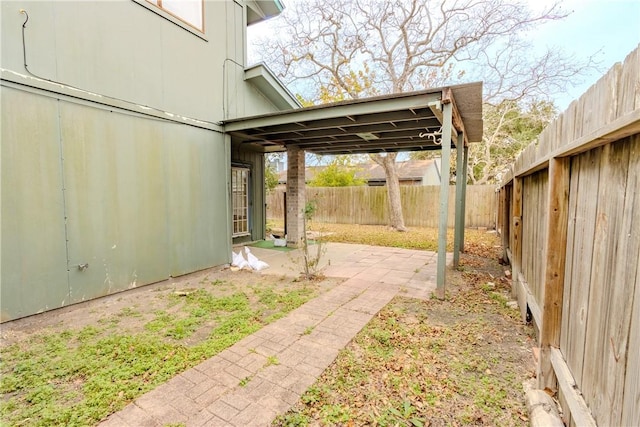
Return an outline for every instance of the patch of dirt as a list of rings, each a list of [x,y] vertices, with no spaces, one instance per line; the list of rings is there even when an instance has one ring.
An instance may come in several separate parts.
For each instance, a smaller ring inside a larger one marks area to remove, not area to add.
[[[119,330],[133,333],[141,331],[146,323],[154,318],[156,312],[163,311],[176,315],[180,312],[181,305],[167,296],[174,295],[181,297],[186,296],[201,289],[205,289],[214,296],[221,297],[255,286],[272,286],[274,291],[291,286],[296,279],[284,276],[277,276],[244,270],[234,271],[228,268],[214,268],[145,286],[43,313],[4,323],[0,327],[1,346],[7,346],[27,339],[30,335],[45,330],[80,330],[87,326],[96,326],[109,321],[116,316]],[[184,342],[185,345],[195,345],[207,338],[213,324],[205,323]],[[321,281],[308,282],[311,286],[318,286],[321,292],[330,289],[343,280],[327,278]],[[246,294],[252,299],[252,292]]]

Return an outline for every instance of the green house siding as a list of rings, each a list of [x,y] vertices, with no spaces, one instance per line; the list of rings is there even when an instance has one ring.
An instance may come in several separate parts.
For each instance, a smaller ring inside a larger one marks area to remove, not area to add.
[[[230,138],[220,124],[224,119],[278,111],[278,107],[255,86],[245,81],[245,51],[247,6],[244,1],[204,1],[204,34],[189,28],[144,0],[113,2],[60,2],[20,0],[0,3],[2,159],[1,222],[0,321],[7,321],[230,262],[231,242],[230,160],[251,164],[251,240],[264,237],[263,163],[261,154],[232,151]]]
[[[182,124],[130,116],[124,112],[85,105],[2,87],[1,92],[3,112],[13,111],[3,116],[2,137],[2,319],[7,320],[94,298],[229,262],[231,248],[227,220],[228,146],[222,133]]]
[[[64,220],[64,203],[62,191],[61,155],[59,141],[58,105],[56,100],[40,96],[32,102],[24,103],[22,92],[2,87],[0,94],[2,111],[1,142],[1,239],[1,274],[0,309],[2,321],[35,313],[67,304],[69,299]],[[20,114],[8,115],[4,113],[12,109]]]

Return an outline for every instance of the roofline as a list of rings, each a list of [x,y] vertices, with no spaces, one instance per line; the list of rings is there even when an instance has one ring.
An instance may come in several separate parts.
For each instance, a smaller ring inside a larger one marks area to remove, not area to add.
[[[254,13],[254,19],[250,19],[247,23],[249,26],[276,16],[282,13],[285,7],[282,1],[278,0],[247,0],[246,3],[247,7]]]
[[[254,85],[261,92],[273,103],[279,108],[283,110],[290,109],[298,109],[303,107],[297,99],[288,89],[276,76],[270,68],[265,63],[261,62],[244,69],[244,80]]]

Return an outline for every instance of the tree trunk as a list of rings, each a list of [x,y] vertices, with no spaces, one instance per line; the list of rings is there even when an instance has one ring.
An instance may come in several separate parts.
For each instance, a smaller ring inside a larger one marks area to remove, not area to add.
[[[390,226],[396,230],[402,232],[407,231],[404,222],[400,192],[400,188],[396,164],[395,160],[396,160],[397,153],[388,153],[384,156],[379,154],[371,154],[371,158],[384,169],[386,177],[386,184],[389,204]]]

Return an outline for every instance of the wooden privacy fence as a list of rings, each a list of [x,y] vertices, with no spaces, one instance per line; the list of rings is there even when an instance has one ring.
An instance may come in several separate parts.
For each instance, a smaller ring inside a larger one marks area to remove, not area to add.
[[[523,317],[529,310],[537,329],[541,349],[538,370],[538,387],[557,389],[566,421],[571,425],[640,426],[640,78],[640,46],[621,64],[617,64],[541,133],[537,141],[526,148],[513,165],[511,173],[499,190],[498,227],[504,248],[513,270],[513,290],[517,295]]]
[[[354,186],[356,187],[306,187],[307,200],[316,200],[317,210],[313,219],[320,222],[372,225],[388,225],[387,191],[385,187]],[[401,186],[401,196],[406,226],[438,227],[439,192],[441,186]],[[465,223],[467,227],[481,227],[494,228],[496,219],[496,197],[495,186],[467,185]],[[267,196],[267,219],[283,219],[284,190],[278,189]],[[448,227],[454,227],[455,186],[449,186],[449,204]]]

